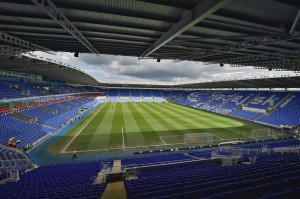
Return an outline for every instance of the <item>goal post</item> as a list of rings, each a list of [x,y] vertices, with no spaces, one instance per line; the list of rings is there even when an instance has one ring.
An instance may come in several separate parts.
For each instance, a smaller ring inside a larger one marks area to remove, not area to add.
[[[214,135],[214,134],[206,132],[202,133],[196,133],[184,134],[184,143],[187,144],[195,144],[195,143],[208,145],[213,144],[214,140],[215,142]]]
[[[268,128],[260,128],[258,129],[252,129],[251,134],[251,136],[250,137],[257,140],[268,139],[276,139],[277,137],[274,131],[272,130],[274,129]]]

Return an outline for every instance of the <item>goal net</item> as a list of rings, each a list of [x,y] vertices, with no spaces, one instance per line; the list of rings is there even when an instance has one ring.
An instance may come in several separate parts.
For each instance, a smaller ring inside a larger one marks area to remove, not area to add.
[[[269,128],[263,128],[259,129],[252,129],[251,136],[251,138],[258,140],[266,139],[277,138],[277,137],[273,130]]]
[[[187,144],[192,143],[205,144],[203,145],[213,144],[214,140],[214,135],[211,133],[206,132],[204,133],[196,133],[188,134],[184,134],[184,143]]]

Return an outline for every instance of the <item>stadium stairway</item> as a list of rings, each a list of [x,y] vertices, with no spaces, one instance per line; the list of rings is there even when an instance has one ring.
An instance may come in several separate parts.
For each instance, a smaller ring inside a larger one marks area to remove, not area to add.
[[[28,156],[28,155],[21,150],[17,148],[8,147],[4,145],[0,144],[0,164],[1,162],[0,169],[0,184],[6,184],[6,183],[18,180],[19,179],[14,179],[10,178],[10,171],[15,171],[17,168],[19,171],[19,173],[22,173],[30,171],[36,168],[37,168],[37,166]]]
[[[211,97],[212,98],[208,100],[205,104],[208,105],[213,102],[216,98],[220,97],[223,93],[224,92],[219,92],[221,93],[217,93]]]
[[[23,158],[24,157],[33,164],[34,164],[30,158],[29,158],[27,154],[23,152],[23,150],[16,148],[8,147],[2,144],[0,144],[0,147],[3,149],[7,149],[11,151],[13,151],[20,154],[23,154]]]
[[[127,199],[127,193],[126,195],[125,185],[123,181],[119,181],[119,182],[108,183],[102,195],[101,199]]]
[[[20,120],[27,123],[30,123],[35,121],[35,119],[25,115],[20,114],[16,112],[15,112],[11,114],[11,118],[12,117],[16,119]]]
[[[109,178],[111,178],[111,181],[112,182],[107,183],[107,185],[101,197],[101,199],[126,199],[127,197],[125,186],[123,179],[124,178],[118,178],[118,176],[123,176],[121,162],[121,160],[114,160],[114,162],[109,175],[107,180],[110,181],[110,179]],[[100,173],[98,174],[98,178],[95,180],[100,180],[100,182],[104,182],[105,179],[103,179],[104,175],[107,170],[103,169],[102,169]],[[109,177],[109,176],[113,176],[111,177]]]
[[[24,95],[24,97],[29,96],[31,95],[24,94],[22,93],[22,89],[18,88],[11,84],[6,81],[4,83],[10,87],[12,89],[18,93],[22,95]]]
[[[243,105],[246,106],[247,106],[258,97],[264,92],[257,92],[256,95],[252,96],[252,97],[249,101],[248,100],[246,104]],[[241,104],[241,106],[242,106],[242,105]]]
[[[293,93],[290,93],[288,94],[273,106],[274,110],[275,109],[283,103],[293,95]]]
[[[192,158],[193,159],[202,159],[202,157],[199,157],[193,154],[188,153],[184,153],[182,154]]]
[[[42,106],[38,108],[45,112],[53,115],[55,114],[55,111],[51,109],[50,109]]]
[[[38,86],[35,85],[31,83],[27,83],[28,86],[33,89],[45,95],[50,94],[50,92],[42,87]]]
[[[121,172],[121,160],[114,160],[114,163],[112,169],[112,173],[116,173]]]
[[[56,105],[64,109],[68,110],[68,107],[65,105],[58,103]],[[68,102],[75,106],[79,105],[77,104],[76,104],[73,102],[70,101]]]
[[[258,116],[253,118],[252,120],[255,121],[260,118],[264,116],[264,114],[262,114],[258,115]]]
[[[225,101],[217,106],[216,108],[221,108],[225,106],[227,104],[238,95],[239,95],[240,92],[238,92],[236,93],[229,98]]]
[[[38,121],[35,121],[37,122],[33,122],[41,126],[55,130],[55,131],[59,129],[58,128],[45,124]]]

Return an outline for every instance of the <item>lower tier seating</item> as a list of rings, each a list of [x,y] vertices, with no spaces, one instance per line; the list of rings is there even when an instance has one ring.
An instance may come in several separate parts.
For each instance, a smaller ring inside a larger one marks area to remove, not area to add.
[[[49,166],[43,166],[26,173],[20,175],[20,181],[1,185],[0,192],[1,198],[11,199],[20,198],[63,198],[91,198],[99,199],[105,188],[107,184],[100,184],[94,185],[91,179],[92,176],[96,176],[100,170],[100,163],[84,163],[80,164],[72,164]]]

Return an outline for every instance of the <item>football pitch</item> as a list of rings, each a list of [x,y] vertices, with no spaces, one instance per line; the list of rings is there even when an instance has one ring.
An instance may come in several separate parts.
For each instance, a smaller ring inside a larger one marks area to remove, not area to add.
[[[139,149],[144,148],[162,148],[176,146],[181,146],[207,144],[205,139],[198,143],[185,143],[184,134],[207,133],[212,136],[213,142],[217,143],[235,140],[249,140],[251,136],[251,130],[260,127],[256,125],[198,110],[171,103],[135,103],[103,103],[64,136],[63,136],[53,144],[60,153],[70,153],[74,150],[81,152],[98,151]]]

